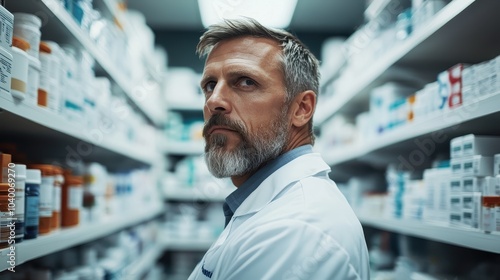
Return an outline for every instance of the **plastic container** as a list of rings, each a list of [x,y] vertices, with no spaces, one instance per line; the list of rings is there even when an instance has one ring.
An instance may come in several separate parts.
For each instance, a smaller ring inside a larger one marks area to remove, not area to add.
[[[63,170],[61,167],[55,166],[54,167],[54,174],[55,174],[53,194],[53,207],[52,211],[51,230],[55,230],[60,228],[61,224],[61,216],[62,194],[62,186],[64,182]]]
[[[65,55],[60,45],[55,42],[51,41],[42,41],[47,44],[48,44],[52,51],[52,65],[50,77],[52,79],[49,81],[51,90],[55,92],[56,96],[59,96],[59,103],[54,105],[56,107],[56,111],[61,112],[64,104],[64,94],[63,83],[64,85],[63,77],[66,78],[66,73],[63,66],[62,66],[65,62]]]
[[[83,203],[83,176],[66,175],[65,180],[62,191],[62,227],[76,226],[80,223],[79,218]]]
[[[39,219],[39,199],[41,179],[41,171],[33,169],[27,169],[26,174],[25,197],[25,232],[24,239],[32,239],[38,237]]]
[[[14,225],[11,225],[14,220],[12,219],[13,217],[11,210],[15,205],[11,202],[9,202],[9,192],[12,193],[14,189],[7,183],[0,183],[0,243],[0,248],[4,248],[9,247],[9,238],[11,234],[11,226],[13,231],[15,230]],[[15,235],[15,233],[12,234]]]
[[[30,55],[38,59],[39,55],[39,46],[41,38],[41,30],[40,32],[41,24],[41,19],[37,16],[32,14],[24,13],[14,13],[14,26],[13,30],[14,36],[20,37],[28,42],[32,46],[28,53]]]
[[[12,54],[13,58],[11,82],[11,94],[16,98],[23,100],[25,97],[27,92],[28,76],[29,60],[29,56],[27,52],[30,48],[30,44],[25,40],[21,38],[15,37],[13,39]]]
[[[20,242],[24,239],[25,213],[25,195],[26,173],[26,165],[20,164],[15,164],[14,170],[15,174],[15,225],[16,238],[15,239],[16,243]]]
[[[41,65],[40,61],[32,56],[29,56],[28,82],[25,102],[30,105],[35,106],[38,104],[38,92],[40,76],[41,69]]]
[[[39,234],[45,234],[50,233],[51,229],[51,225],[53,205],[53,198],[54,186],[55,174],[53,165],[45,164],[36,164],[28,166],[32,169],[40,169],[42,176],[40,187],[39,202]]]
[[[38,95],[38,106],[46,107],[50,109],[54,107],[53,101],[54,97],[51,98],[52,93],[50,88],[51,84],[52,59],[52,50],[50,46],[44,42],[40,42],[40,56],[41,68],[39,84]]]

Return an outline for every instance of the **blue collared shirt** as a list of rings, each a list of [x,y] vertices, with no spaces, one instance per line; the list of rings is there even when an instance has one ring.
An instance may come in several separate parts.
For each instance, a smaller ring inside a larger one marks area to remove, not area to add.
[[[266,164],[254,174],[251,176],[240,186],[228,196],[226,198],[223,207],[224,214],[226,218],[225,226],[228,224],[234,213],[243,202],[264,180],[277,170],[294,159],[300,156],[314,152],[311,145],[305,145],[296,148],[285,153],[270,161]]]

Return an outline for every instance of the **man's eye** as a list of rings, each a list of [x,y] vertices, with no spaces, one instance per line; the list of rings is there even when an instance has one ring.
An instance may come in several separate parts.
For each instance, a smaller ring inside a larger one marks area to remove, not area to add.
[[[207,92],[211,92],[215,89],[216,83],[212,81],[211,82],[207,82],[204,87],[204,91]]]
[[[251,79],[247,78],[243,78],[239,80],[238,85],[242,87],[245,87],[254,86],[257,84]]]

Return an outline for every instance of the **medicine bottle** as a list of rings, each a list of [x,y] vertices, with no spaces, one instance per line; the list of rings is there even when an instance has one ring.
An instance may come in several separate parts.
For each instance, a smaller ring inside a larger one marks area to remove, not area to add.
[[[482,199],[482,228],[485,232],[486,233],[491,233],[495,228],[496,223],[495,218],[496,197],[494,196],[483,196]]]
[[[14,170],[15,178],[15,216],[16,220],[15,221],[16,243],[20,242],[24,239],[25,213],[25,194],[26,172],[26,165],[20,164],[15,164]]]
[[[41,180],[41,171],[34,169],[27,169],[26,173],[25,196],[25,230],[24,239],[32,239],[38,237],[39,217],[39,195]]]
[[[53,196],[55,175],[54,170],[54,166],[47,164],[35,164],[28,166],[32,169],[40,169],[42,177],[40,186],[39,201],[39,234],[43,234],[50,233],[51,229],[52,212],[53,204]]]
[[[52,50],[48,44],[42,41],[39,46],[39,53],[40,51],[39,59],[41,64],[41,68],[39,80],[38,97],[38,105],[42,107],[50,108],[50,103],[49,99],[50,91],[50,83],[51,67],[52,69],[51,63],[52,61],[51,56]]]
[[[14,23],[13,32],[14,36],[20,37],[28,42],[33,47],[27,53],[37,59],[39,55],[39,48],[38,48],[41,38],[41,32],[40,30],[42,23],[41,19],[37,16],[33,14],[23,13],[14,13]]]
[[[14,221],[13,216],[11,210],[15,206],[11,199],[9,202],[9,188],[12,194],[15,190],[7,183],[0,183],[0,243],[0,248],[4,248],[9,247],[9,243],[8,243],[11,230],[15,230],[15,226],[11,223]]]
[[[65,176],[62,192],[62,226],[65,227],[74,226],[79,224],[79,220],[80,212],[82,208],[83,198],[83,176],[68,175]]]
[[[13,44],[11,50],[13,58],[13,62],[11,71],[11,92],[12,96],[21,100],[25,98],[27,90],[28,77],[29,63],[29,56],[27,52],[30,48],[30,46],[28,42],[20,38],[13,36]]]
[[[61,225],[61,216],[62,194],[62,186],[64,181],[63,170],[60,166],[54,166],[54,178],[53,201],[52,218],[51,223],[51,230],[59,229]]]

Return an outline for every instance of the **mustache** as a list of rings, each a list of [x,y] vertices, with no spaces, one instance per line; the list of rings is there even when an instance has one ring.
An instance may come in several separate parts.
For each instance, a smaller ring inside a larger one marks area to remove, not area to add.
[[[231,120],[223,115],[224,114],[218,113],[220,114],[215,114],[211,116],[209,120],[205,123],[202,133],[205,138],[208,136],[208,131],[214,126],[221,126],[226,127],[235,131],[244,137],[246,136],[246,130],[244,126],[241,122]]]

